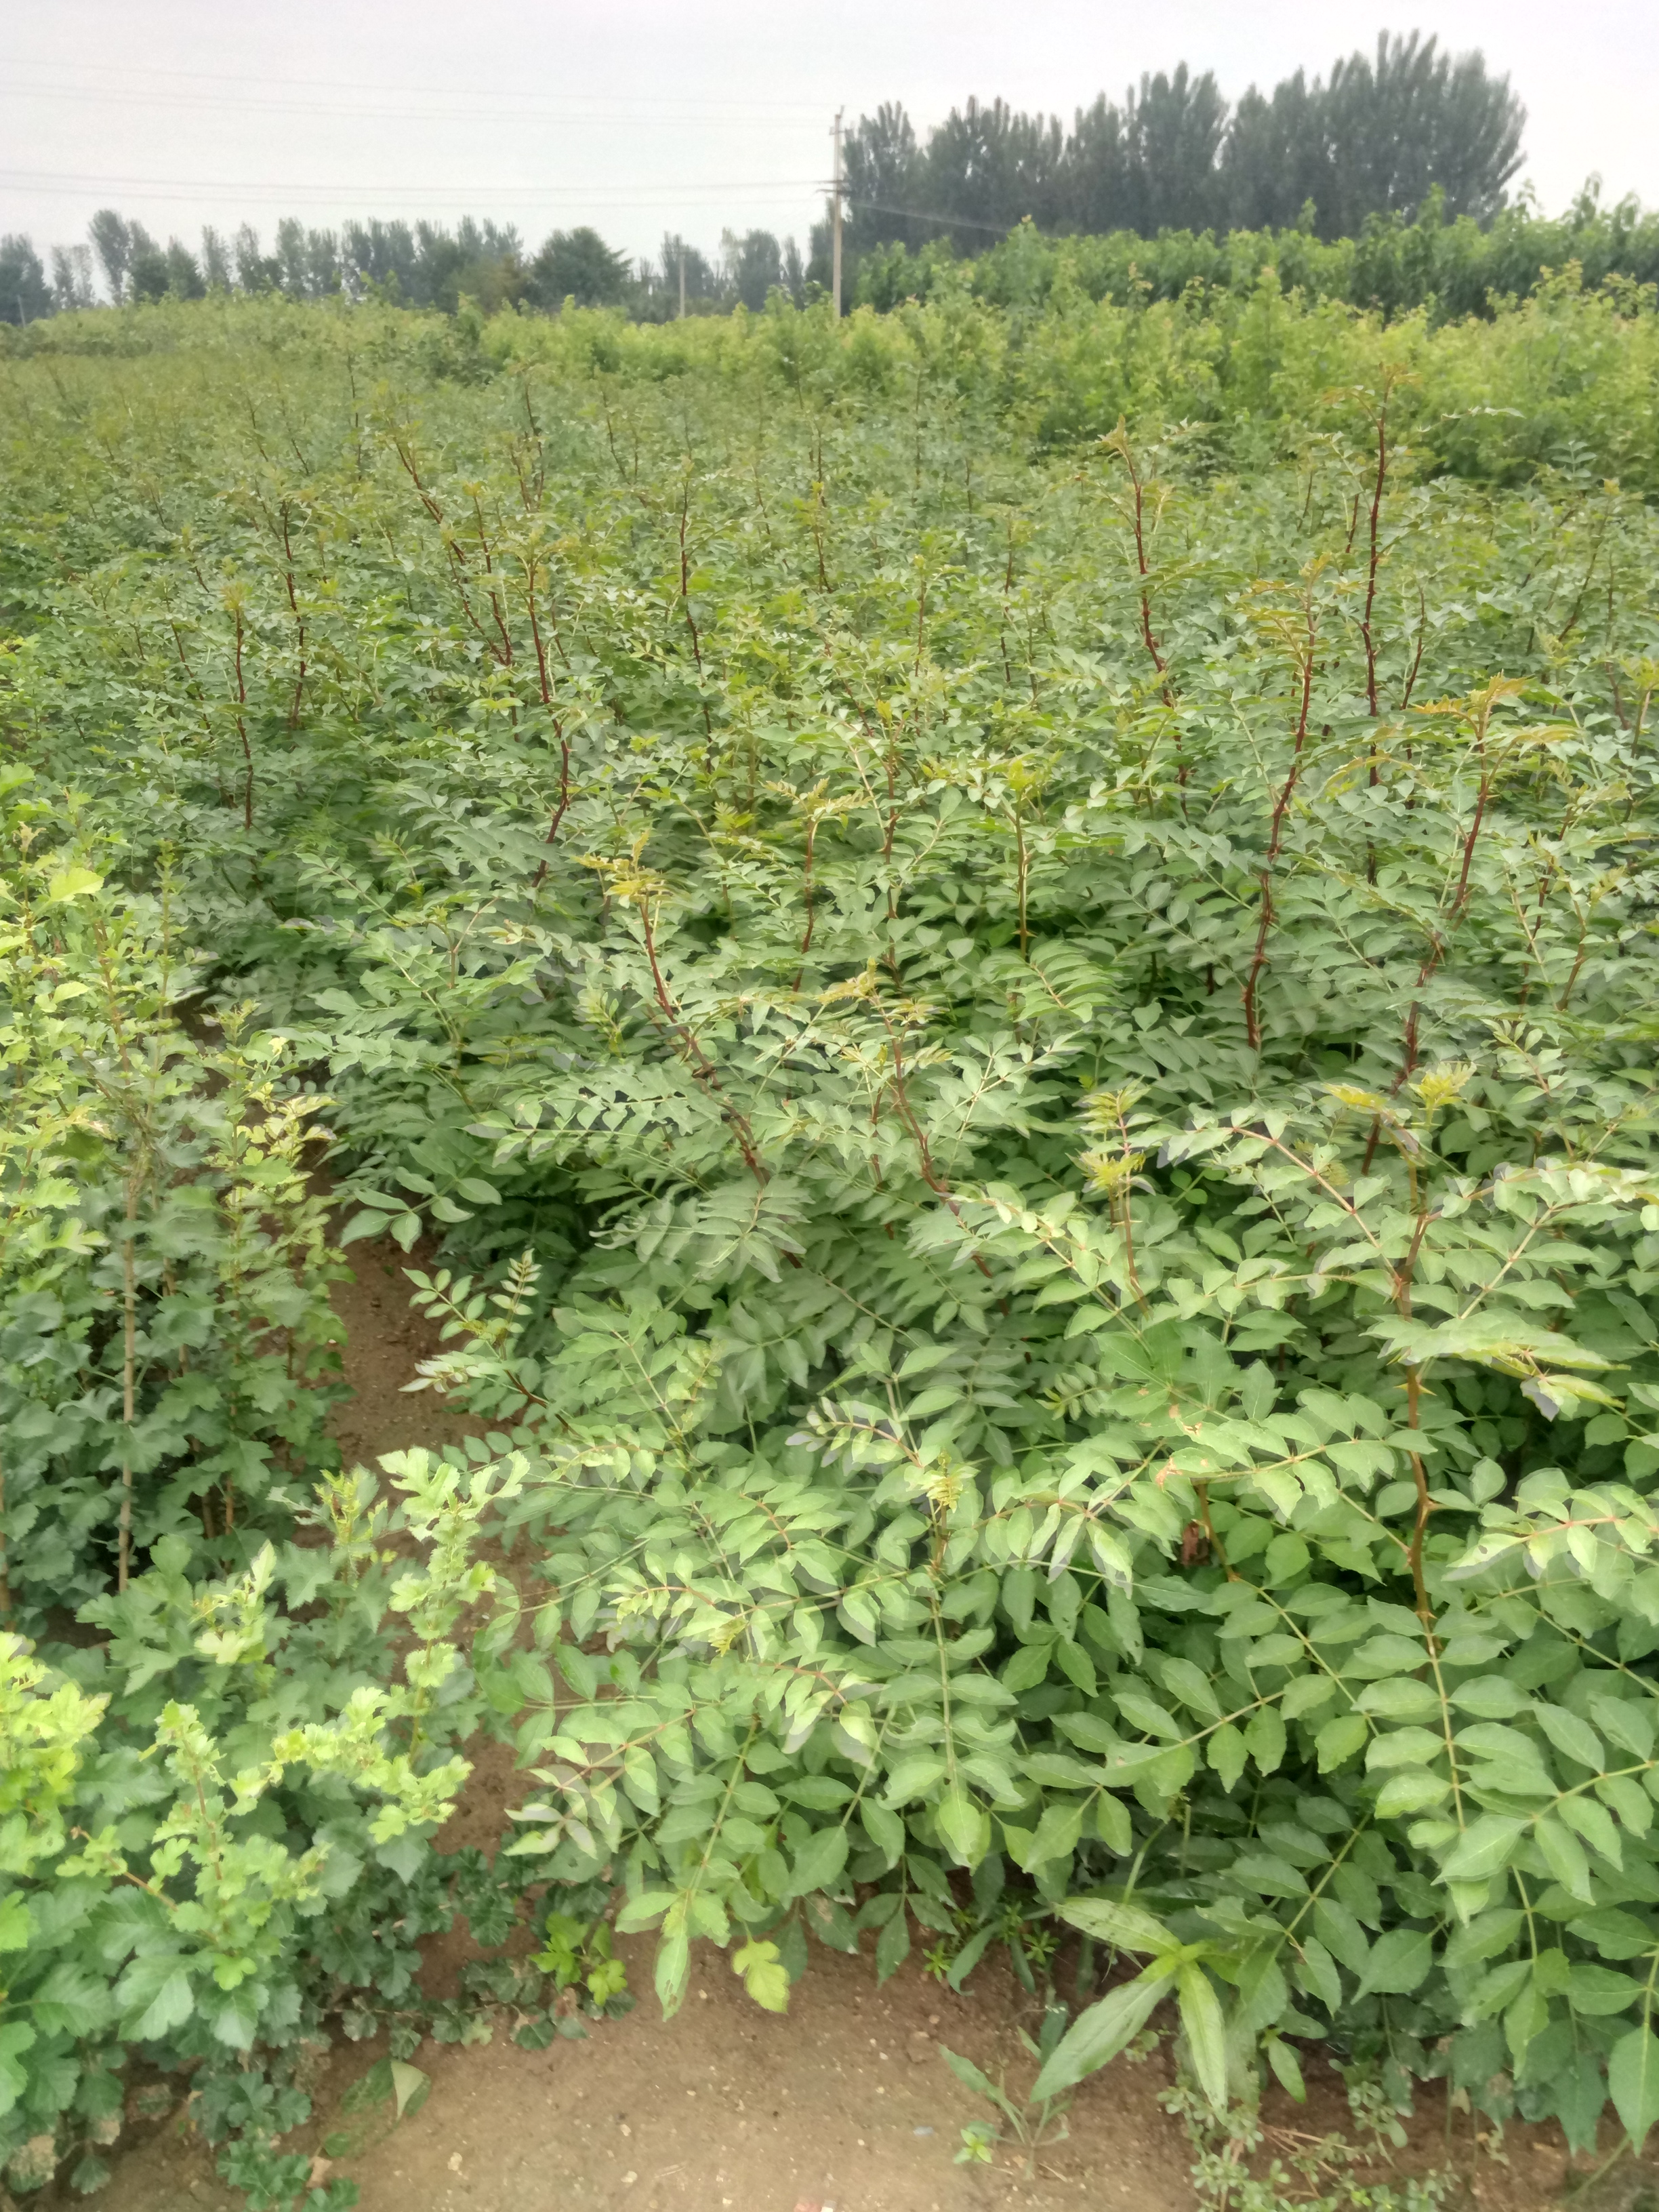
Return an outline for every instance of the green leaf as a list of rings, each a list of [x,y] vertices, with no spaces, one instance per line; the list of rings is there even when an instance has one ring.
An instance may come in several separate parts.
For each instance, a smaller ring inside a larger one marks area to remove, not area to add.
[[[1280,2037],[1274,2035],[1267,2038],[1264,2045],[1270,2066],[1280,2085],[1296,2103],[1302,2104],[1306,2102],[1306,2088],[1299,2060],[1293,2048]]]
[[[1378,1792],[1376,1808],[1379,1818],[1389,1818],[1421,1811],[1442,1802],[1449,1794],[1450,1784],[1444,1777],[1422,1769],[1407,1768],[1389,1775]]]
[[[971,2092],[994,2105],[1002,2106],[1006,2100],[998,2088],[974,2063],[942,2045],[937,2046],[951,2071]]]
[[[1596,1773],[1604,1770],[1607,1762],[1605,1748],[1595,1731],[1582,1717],[1564,1707],[1543,1702],[1537,1705],[1534,1715],[1543,1733],[1564,1756]]]
[[[1607,2063],[1608,2091],[1613,2106],[1638,2156],[1642,2153],[1648,2135],[1659,2118],[1659,2039],[1647,2026],[1632,2029],[1613,2045]]]
[[[347,2086],[340,2096],[339,2109],[343,2114],[354,2115],[368,2111],[392,2094],[390,2057],[383,2057]]]
[[[1449,1701],[1462,1711],[1468,1712],[1479,1719],[1504,1721],[1530,1710],[1531,1701],[1523,1691],[1500,1674],[1479,1676],[1455,1686],[1449,1693]]]
[[[1304,1986],[1315,1994],[1334,2018],[1341,2004],[1341,1978],[1329,1952],[1317,1938],[1308,1937],[1304,1941],[1297,1972]]]
[[[1641,1996],[1641,1986],[1632,1977],[1580,1959],[1573,1962],[1569,1972],[1567,1996],[1573,2010],[1583,2016],[1598,2017],[1615,2014],[1635,2004]]]
[[[690,1947],[688,1936],[682,1931],[665,1936],[659,1946],[654,1964],[654,1986],[665,2018],[674,2016],[684,2001],[689,1979]]]
[[[1277,1708],[1267,1705],[1255,1714],[1244,1729],[1244,1748],[1264,1776],[1276,1771],[1284,1760],[1287,1744],[1287,1732],[1284,1718]]]
[[[1131,1953],[1159,1953],[1178,1948],[1178,1940],[1157,1917],[1139,1907],[1102,1897],[1067,1898],[1057,1908],[1060,1917],[1087,1936]]]
[[[908,1955],[911,1947],[908,1913],[901,1907],[889,1917],[878,1933],[875,1954],[878,1984],[891,1978]]]
[[[1342,1965],[1357,1975],[1364,1975],[1370,1955],[1370,1943],[1358,1920],[1346,1905],[1327,1893],[1316,1899],[1312,1920],[1320,1940]]]
[[[1131,1982],[1119,1986],[1083,2013],[1067,2032],[1041,2070],[1030,2093],[1036,2103],[1054,2097],[1109,2063],[1132,2041],[1161,1999],[1168,1994],[1176,1968],[1157,1963]]]
[[[1370,1730],[1364,1715],[1352,1711],[1340,1715],[1325,1723],[1316,1735],[1316,1748],[1320,1772],[1327,1773],[1339,1767],[1365,1745]]]
[[[116,1988],[115,1996],[127,2016],[123,2033],[131,2041],[158,2040],[188,2020],[195,2006],[190,1976],[176,1952],[139,1957],[128,1967]]]
[[[432,2080],[422,2069],[404,2060],[393,2058],[389,2062],[392,2091],[399,2120],[419,2111],[430,2092]]]
[[[959,1991],[969,1975],[1001,1931],[994,1921],[982,1927],[970,1937],[951,1961],[945,1976],[946,1985]]]
[[[257,2034],[260,2008],[258,1988],[244,1984],[228,1992],[208,1987],[197,1994],[197,2008],[207,2022],[215,2039],[232,2049],[246,2051],[252,2049]]]
[[[676,1893],[671,1890],[656,1889],[644,1891],[624,1900],[617,1915],[616,1926],[619,1933],[636,1933],[650,1927],[676,1904]]]
[[[27,1903],[24,1897],[14,1892],[0,1899],[0,1952],[21,1951],[27,1948],[31,1937],[32,1922]]]
[[[972,1868],[982,1858],[992,1843],[990,1818],[965,1790],[958,1784],[947,1791],[939,1803],[935,1816],[941,1838],[958,1863]]]
[[[895,1865],[904,1847],[905,1835],[904,1823],[899,1815],[866,1796],[860,1803],[860,1817],[872,1844],[884,1854],[890,1867]]]
[[[882,1802],[886,1808],[893,1809],[926,1794],[947,1771],[947,1763],[943,1755],[930,1752],[908,1754],[897,1761],[889,1773]]]
[[[1563,1821],[1579,1834],[1601,1858],[1618,1869],[1623,1868],[1624,1849],[1619,1830],[1604,1805],[1594,1798],[1577,1794],[1563,1797],[1559,1809]],[[1645,1832],[1644,1826],[1635,1829],[1638,1835]],[[1627,1783],[1630,1778],[1617,1778]]]
[[[1360,1978],[1358,1995],[1407,1995],[1416,1990],[1425,1978],[1433,1962],[1432,1942],[1430,1933],[1400,1927],[1380,1936],[1371,1948]]]
[[[35,2043],[35,2030],[28,2024],[19,2021],[0,2022],[0,2118],[10,2112],[27,2087],[27,2074],[21,2061],[21,2055]]]
[[[1522,1819],[1488,1813],[1475,1820],[1449,1850],[1442,1863],[1442,1876],[1449,1881],[1473,1882],[1486,1880],[1509,1862],[1515,1846],[1528,1825]]]
[[[1023,1644],[1013,1655],[1004,1669],[1002,1678],[1005,1686],[1015,1693],[1021,1693],[1036,1686],[1046,1678],[1054,1644],[1050,1639]]]
[[[1127,1856],[1133,1848],[1133,1830],[1130,1815],[1120,1800],[1103,1790],[1096,1800],[1096,1826],[1100,1839],[1115,1856]]]
[[[1176,1983],[1178,2003],[1182,2030],[1200,2087],[1215,2112],[1224,2116],[1227,2108],[1227,2073],[1224,2025],[1220,2003],[1206,1973],[1197,1962],[1189,1962],[1180,1967]]]
[[[36,2025],[46,2033],[64,2033],[78,2038],[93,2035],[112,2018],[112,1994],[105,1979],[93,1973],[76,1957],[58,1960],[33,1995],[31,2008]]]
[[[1242,1775],[1248,1760],[1249,1752],[1244,1733],[1234,1725],[1228,1723],[1212,1732],[1207,1742],[1208,1762],[1221,1781],[1224,1790],[1231,1793]]]
[[[736,1950],[731,1960],[732,1972],[742,1978],[747,1995],[759,2006],[775,2014],[787,2012],[789,1999],[789,1978],[776,1944],[764,1941],[750,1941]]]
[[[94,892],[101,888],[105,878],[96,872],[82,866],[71,866],[52,875],[48,883],[48,902],[53,904],[64,903]]]
[[[1596,1893],[1591,1876],[1589,1860],[1581,1843],[1558,1818],[1542,1817],[1534,1825],[1534,1837],[1556,1880],[1571,1893],[1589,1905],[1596,1903]]]
[[[1043,1811],[1024,1863],[1028,1870],[1056,1859],[1071,1857],[1079,1838],[1085,1804],[1083,1800],[1049,1803]]]
[[[839,1877],[849,1855],[847,1829],[840,1826],[817,1831],[799,1850],[790,1876],[789,1895],[798,1897],[830,1887]]]

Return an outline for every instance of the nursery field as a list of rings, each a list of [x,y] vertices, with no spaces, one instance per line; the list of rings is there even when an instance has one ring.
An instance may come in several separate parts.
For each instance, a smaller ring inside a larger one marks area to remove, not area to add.
[[[1565,279],[1482,324],[1394,324],[1280,297],[1002,311],[957,292],[834,325],[816,309],[672,326],[222,301],[58,318],[0,352],[0,2158],[13,2195],[135,2191],[120,2152],[162,2118],[254,2208],[447,2201],[460,2151],[416,2188],[388,2168],[437,2066],[497,2097],[515,2044],[565,2098],[578,2068],[749,2067],[830,2106],[787,2014],[963,2047],[860,2207],[1117,2200],[1102,2069],[1169,2167],[1140,2200],[1238,2211],[1542,2201],[1468,2161],[1545,2122],[1553,2166],[1632,2177],[1659,2103],[1659,1101],[1654,1073],[1659,440],[1652,301]],[[571,2201],[635,2202],[580,2161],[569,2109]]]

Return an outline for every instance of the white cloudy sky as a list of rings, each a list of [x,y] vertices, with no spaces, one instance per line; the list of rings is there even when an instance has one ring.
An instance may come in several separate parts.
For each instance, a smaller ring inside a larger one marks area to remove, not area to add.
[[[1408,13],[1383,14],[1375,0],[292,0],[256,8],[216,0],[0,0],[7,62],[0,82],[0,231],[27,230],[42,245],[82,239],[93,210],[113,204],[164,236],[250,219],[266,233],[285,212],[321,224],[350,215],[486,215],[516,222],[532,244],[553,227],[591,222],[624,250],[649,252],[669,227],[713,246],[724,223],[805,235],[829,169],[830,118],[898,98],[922,126],[972,93],[1062,112],[1177,60],[1212,70],[1229,94],[1373,42],[1379,27],[1431,31],[1455,51],[1475,45],[1510,76],[1529,108],[1528,173],[1547,208],[1559,209],[1593,170],[1609,190],[1659,202],[1659,0],[1423,0]]]

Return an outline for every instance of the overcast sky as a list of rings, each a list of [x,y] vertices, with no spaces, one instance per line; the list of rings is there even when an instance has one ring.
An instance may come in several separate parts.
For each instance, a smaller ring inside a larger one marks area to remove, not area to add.
[[[1445,0],[1393,15],[1343,0],[290,0],[254,9],[217,0],[0,0],[7,57],[0,85],[0,231],[26,230],[41,246],[84,239],[89,215],[109,204],[193,245],[203,223],[252,221],[267,235],[283,213],[331,224],[349,215],[485,216],[517,223],[532,246],[553,228],[588,222],[629,252],[652,252],[667,228],[713,248],[724,225],[806,236],[829,170],[830,120],[899,99],[921,129],[972,94],[1062,113],[1177,61],[1213,70],[1228,96],[1373,42],[1380,27],[1436,33],[1455,52],[1478,45],[1527,102],[1528,175],[1547,210],[1559,210],[1594,170],[1613,198],[1630,191],[1659,203],[1659,0]]]

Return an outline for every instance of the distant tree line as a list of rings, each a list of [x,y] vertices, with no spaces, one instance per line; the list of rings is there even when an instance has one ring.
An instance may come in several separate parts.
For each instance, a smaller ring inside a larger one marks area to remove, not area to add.
[[[1395,313],[1425,306],[1437,316],[1485,312],[1489,297],[1530,291],[1544,270],[1577,261],[1590,283],[1611,276],[1659,283],[1659,221],[1629,199],[1604,209],[1593,186],[1557,222],[1505,197],[1520,161],[1524,110],[1478,52],[1452,58],[1414,34],[1380,39],[1374,56],[1356,52],[1311,82],[1300,71],[1265,94],[1253,88],[1230,108],[1208,74],[1147,76],[1117,105],[1101,95],[1072,123],[970,100],[921,140],[901,106],[861,118],[847,139],[845,299],[884,308],[953,282],[1005,304],[1042,299],[1061,277],[1091,296],[1132,300],[1251,286],[1271,267],[1282,287]],[[325,229],[281,221],[268,251],[254,228],[204,231],[197,251],[173,237],[162,245],[140,222],[105,209],[92,220],[89,244],[53,248],[45,263],[27,237],[0,237],[0,319],[19,322],[93,304],[100,294],[119,304],[233,291],[311,300],[368,296],[455,313],[461,300],[556,313],[567,299],[651,320],[763,307],[775,291],[802,305],[830,283],[830,224],[814,224],[806,252],[768,231],[725,232],[714,254],[669,233],[655,257],[633,262],[587,226],[555,231],[532,252],[514,228],[467,217],[454,225],[375,220]]]
[[[1102,94],[1072,122],[970,100],[921,139],[902,105],[885,105],[860,120],[847,139],[845,173],[854,250],[898,241],[913,249],[942,235],[968,252],[1028,218],[1042,231],[1085,234],[1306,228],[1325,240],[1356,235],[1367,216],[1415,213],[1437,188],[1449,215],[1488,222],[1504,204],[1505,187],[1521,164],[1525,111],[1505,77],[1493,77],[1478,52],[1452,58],[1431,38],[1382,34],[1373,57],[1358,52],[1310,82],[1300,70],[1265,94],[1253,86],[1231,109],[1210,73],[1146,76],[1119,105]]]
[[[278,293],[296,300],[370,297],[453,313],[466,297],[486,313],[517,304],[555,313],[566,301],[622,307],[640,319],[665,320],[680,310],[682,264],[688,313],[725,313],[740,302],[758,312],[775,288],[804,302],[809,282],[798,246],[763,230],[723,234],[720,250],[711,256],[675,234],[665,235],[658,258],[635,263],[586,226],[553,232],[533,253],[526,253],[516,227],[466,216],[455,225],[375,220],[319,229],[289,217],[277,224],[270,252],[254,227],[244,223],[233,235],[207,226],[195,252],[175,236],[162,246],[141,222],[106,208],[92,218],[89,245],[52,248],[49,265],[26,235],[0,236],[0,320],[21,324],[95,304],[94,266],[110,302],[125,304],[204,297],[210,293]]]

